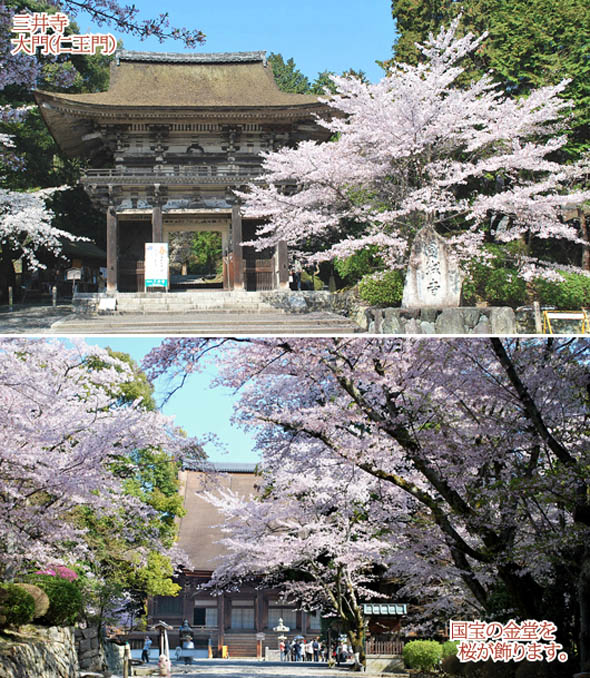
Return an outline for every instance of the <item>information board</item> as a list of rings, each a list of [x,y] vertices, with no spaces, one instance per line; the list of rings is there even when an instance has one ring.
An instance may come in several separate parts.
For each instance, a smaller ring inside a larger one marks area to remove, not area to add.
[[[145,243],[145,287],[164,287],[168,288],[169,282],[168,276],[169,270],[168,243]]]

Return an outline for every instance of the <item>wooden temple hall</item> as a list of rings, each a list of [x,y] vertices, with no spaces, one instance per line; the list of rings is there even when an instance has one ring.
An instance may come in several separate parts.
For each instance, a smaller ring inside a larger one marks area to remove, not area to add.
[[[232,463],[211,464],[210,471],[183,470],[179,475],[181,493],[186,514],[180,519],[178,545],[190,558],[192,569],[184,571],[176,580],[182,589],[177,597],[159,596],[148,600],[148,628],[162,620],[174,628],[169,633],[172,648],[181,642],[179,628],[186,619],[190,627],[195,646],[202,657],[213,656],[222,657],[226,648],[231,657],[254,657],[268,654],[267,650],[278,650],[280,636],[284,635],[290,640],[299,635],[309,639],[320,636],[337,640],[339,628],[336,620],[322,617],[319,611],[306,612],[282,601],[279,590],[259,587],[253,583],[218,595],[206,585],[225,552],[219,527],[223,520],[221,513],[204,498],[205,491],[216,492],[221,488],[230,489],[240,496],[253,496],[257,491],[258,478],[254,464]],[[368,653],[383,654],[402,651],[398,636],[402,617],[407,614],[407,604],[380,600],[365,604],[364,609],[371,638],[367,646]],[[140,649],[145,633],[136,632],[130,636],[131,646]],[[289,631],[278,631],[280,621]]]
[[[222,537],[219,526],[223,519],[219,511],[204,499],[204,492],[226,487],[243,496],[252,496],[256,491],[255,464],[226,463],[212,465],[215,474],[186,470],[179,475],[186,514],[180,520],[178,546],[186,552],[193,565],[193,569],[182,574],[177,580],[183,589],[177,597],[160,596],[150,600],[148,606],[148,627],[161,619],[175,628],[169,633],[173,647],[178,641],[178,628],[186,618],[191,627],[196,648],[203,651],[203,656],[207,656],[209,646],[215,656],[222,656],[222,648],[227,646],[230,656],[254,657],[261,651],[260,643],[263,638],[265,647],[277,650],[279,633],[274,630],[281,619],[288,628],[287,637],[292,638],[296,635],[317,636],[321,631],[321,618],[319,613],[306,613],[280,601],[279,591],[245,586],[239,590],[215,596],[212,591],[200,587],[208,582],[225,549],[219,542]]]
[[[119,51],[111,66],[109,91],[87,94],[35,92],[44,119],[61,150],[68,156],[81,158],[87,166],[81,181],[94,204],[104,210],[107,239],[107,293],[143,291],[144,249],[145,242],[167,242],[172,232],[215,231],[222,235],[223,289],[270,290],[288,286],[288,253],[284,243],[272,251],[258,252],[241,244],[255,236],[256,221],[242,218],[235,191],[260,176],[261,166],[260,152],[294,144],[303,139],[325,139],[325,130],[316,124],[316,115],[326,109],[314,96],[285,93],[278,89],[264,52],[185,54]]]

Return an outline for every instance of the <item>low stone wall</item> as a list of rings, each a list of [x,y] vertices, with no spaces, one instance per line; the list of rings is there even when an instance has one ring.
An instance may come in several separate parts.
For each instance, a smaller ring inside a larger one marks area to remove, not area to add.
[[[89,628],[79,628],[75,630],[75,642],[78,658],[80,670],[94,672],[102,672],[106,667],[106,662],[104,652],[100,641],[99,630],[94,626]]]
[[[0,678],[78,678],[79,672],[78,660],[75,647],[74,628],[69,628],[24,626],[17,632],[6,631],[0,638]]]
[[[502,335],[515,334],[517,330],[515,313],[510,307],[487,307],[479,308],[459,307],[455,308],[435,309],[369,308],[365,310],[366,323],[364,327],[369,333],[402,335],[409,334],[484,335]]]
[[[407,674],[407,671],[404,667],[403,659],[401,656],[381,655],[369,655],[366,660],[366,672],[372,674]]]

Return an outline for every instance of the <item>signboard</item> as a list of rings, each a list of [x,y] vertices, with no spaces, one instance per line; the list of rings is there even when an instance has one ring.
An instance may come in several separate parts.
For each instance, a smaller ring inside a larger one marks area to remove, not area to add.
[[[256,639],[260,641],[265,639],[265,634],[260,632],[258,633],[256,633]]]
[[[82,272],[81,268],[68,268],[66,274],[66,279],[69,280],[81,280],[82,275],[81,277]]]
[[[164,287],[168,288],[169,280],[168,281],[169,269],[168,243],[145,243],[145,287]]]

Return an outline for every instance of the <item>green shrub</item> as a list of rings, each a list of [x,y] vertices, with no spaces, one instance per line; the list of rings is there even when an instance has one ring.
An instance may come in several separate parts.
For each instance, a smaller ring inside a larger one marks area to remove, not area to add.
[[[404,646],[403,651],[403,658],[407,667],[420,669],[421,671],[431,670],[438,666],[442,657],[442,645],[436,641],[428,640],[411,641]]]
[[[445,641],[442,646],[442,657],[445,658],[449,656],[456,656],[458,651],[458,641]]]
[[[383,262],[379,255],[379,248],[376,246],[369,246],[356,252],[347,258],[334,260],[334,269],[342,281],[346,286],[351,286],[355,284],[365,276],[372,274],[377,270],[383,267]]]
[[[31,595],[34,601],[34,608],[33,619],[39,618],[46,614],[49,608],[49,599],[46,593],[39,587],[32,584],[17,582],[15,585],[24,590]]]
[[[536,279],[533,284],[534,292],[536,297],[542,305],[546,305],[555,306],[559,309],[568,310],[577,310],[590,305],[590,277],[572,273],[560,272],[566,281],[562,282],[553,282],[540,279]]]
[[[500,265],[500,259],[495,258],[488,265],[480,262],[474,262],[470,267],[462,287],[463,301],[468,305],[473,305],[478,301],[483,300],[493,306],[507,306],[516,307],[527,303],[527,292],[526,283],[523,279],[519,278],[516,270]]]
[[[361,280],[358,286],[358,290],[360,298],[372,306],[399,306],[402,299],[404,283],[404,275],[402,271],[396,270],[391,271],[382,272],[366,276]]]
[[[301,276],[302,288],[306,289],[323,290],[324,285],[318,276],[313,276],[307,272],[308,271],[303,270]]]
[[[44,624],[52,626],[66,626],[71,625],[77,621],[82,611],[82,597],[78,584],[74,581],[69,581],[61,577],[43,574],[36,574],[29,577],[29,582],[44,590],[48,596],[50,603],[48,611],[39,621]]]
[[[14,584],[10,583],[4,583],[0,585],[0,627],[11,626],[20,626],[32,621],[35,609],[35,601],[32,595],[25,590]]]

